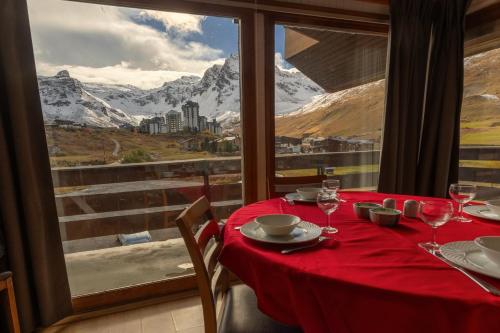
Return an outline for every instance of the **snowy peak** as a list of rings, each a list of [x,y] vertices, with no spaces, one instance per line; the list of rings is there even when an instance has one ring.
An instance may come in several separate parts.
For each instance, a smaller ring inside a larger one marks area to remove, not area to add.
[[[224,64],[216,64],[207,69],[201,78],[197,76],[183,76],[173,81],[166,82],[160,87],[153,89],[145,90],[129,85],[112,85],[83,83],[71,77],[69,72],[65,70],[58,73],[52,77],[39,77],[40,93],[41,99],[44,104],[44,113],[46,120],[52,120],[56,117],[85,123],[98,126],[115,127],[123,123],[136,124],[139,119],[146,117],[151,117],[158,113],[163,114],[171,110],[180,111],[183,104],[188,101],[197,102],[200,106],[200,114],[210,119],[216,118],[222,120],[231,119],[231,123],[236,122],[240,113],[240,83],[239,60],[238,54],[234,54],[225,59]],[[311,102],[315,96],[324,93],[323,89],[299,72],[282,69],[276,66],[275,70],[276,92],[276,113],[281,114],[296,111],[304,105]]]
[[[193,75],[189,75],[191,76],[181,76],[180,78],[173,81],[168,81],[164,83],[163,83],[162,87],[167,87],[171,85],[180,85],[193,84],[197,83],[200,79],[200,77]]]
[[[55,75],[55,78],[70,78],[69,72],[67,70],[63,70],[59,72]]]
[[[92,125],[102,127],[115,127],[127,123],[132,124],[136,121],[121,110],[113,108],[107,103],[86,90],[81,82],[70,77],[69,72],[64,70],[58,73],[53,77],[39,77],[38,81],[44,119],[49,123],[57,119],[68,120],[78,123]]]

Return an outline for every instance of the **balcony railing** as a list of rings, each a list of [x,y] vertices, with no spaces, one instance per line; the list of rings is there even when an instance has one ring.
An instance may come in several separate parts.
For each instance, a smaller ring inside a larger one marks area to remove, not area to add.
[[[203,194],[208,196],[218,216],[227,217],[242,204],[240,175],[241,171],[241,161],[239,157],[205,159],[131,164],[56,168],[52,169],[57,204],[61,231],[63,240],[70,240],[174,227],[175,218],[188,204]],[[276,157],[276,168],[277,172],[301,169],[315,169],[320,173],[330,167],[363,166],[379,165],[379,151],[362,151],[358,152],[300,154],[280,155]],[[481,194],[488,196],[499,195],[500,173],[499,168],[483,167],[469,167],[465,165],[460,168],[461,181],[477,182],[481,187]],[[336,176],[341,179],[344,188],[372,187],[377,185],[378,171],[369,170]],[[460,154],[461,161],[500,161],[500,147],[462,147]]]

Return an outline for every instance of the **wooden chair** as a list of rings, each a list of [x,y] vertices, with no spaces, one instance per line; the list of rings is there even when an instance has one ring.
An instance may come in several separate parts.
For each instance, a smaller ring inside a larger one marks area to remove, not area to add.
[[[222,247],[220,227],[213,215],[207,198],[203,196],[183,211],[175,221],[183,237],[193,263],[202,303],[205,331],[207,333],[258,333],[302,332],[298,329],[289,327],[275,321],[258,310],[255,294],[248,286],[242,285],[230,286],[229,279],[229,272],[217,261]]]
[[[315,176],[289,177],[274,177],[274,185],[270,192],[270,197],[272,198],[279,197],[291,192],[295,192],[297,188],[302,187],[321,187],[323,180],[327,179],[327,175],[319,175]]]
[[[14,333],[20,333],[20,327],[16,305],[16,301],[15,298],[11,272],[4,272],[0,274],[0,298],[2,307],[4,307],[6,311],[6,316],[8,319],[8,324],[9,332]]]

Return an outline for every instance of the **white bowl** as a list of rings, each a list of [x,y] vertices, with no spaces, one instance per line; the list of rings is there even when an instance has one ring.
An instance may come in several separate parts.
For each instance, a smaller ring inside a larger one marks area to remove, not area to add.
[[[500,236],[482,236],[484,237],[479,237],[474,240],[475,244],[479,247],[486,256],[489,259],[497,265],[500,266]]]
[[[265,215],[257,217],[255,220],[263,230],[266,234],[274,236],[282,236],[290,234],[293,230],[297,224],[301,223],[301,219],[297,216],[285,214],[272,214],[270,215]]]
[[[304,188],[299,188],[296,190],[297,192],[303,199],[308,200],[316,200],[318,193],[322,191],[322,189],[321,188],[309,187],[302,187]]]
[[[500,215],[500,199],[496,199],[492,200],[486,201],[486,205],[489,210],[493,213]]]
[[[357,202],[353,204],[353,209],[355,213],[359,218],[370,219],[370,209],[378,208],[382,208],[382,205],[374,203],[364,202]]]
[[[395,209],[387,208],[373,208],[369,210],[369,217],[372,222],[381,226],[386,226],[391,227],[395,226],[399,223],[401,215],[401,211]]]

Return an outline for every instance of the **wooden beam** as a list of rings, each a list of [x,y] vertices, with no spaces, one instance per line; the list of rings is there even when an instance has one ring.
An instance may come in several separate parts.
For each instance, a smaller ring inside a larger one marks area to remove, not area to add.
[[[250,14],[240,17],[240,55],[241,89],[240,91],[242,103],[241,116],[242,146],[242,162],[241,167],[243,171],[243,199],[245,204],[249,204],[259,200],[259,194],[258,175],[259,171],[258,146],[257,147],[259,125],[256,114],[257,106],[256,69],[255,71],[256,63],[255,55],[257,51],[256,45],[255,26],[255,12]]]
[[[178,12],[202,15],[207,15],[222,16],[233,15],[238,17],[242,14],[257,11],[262,11],[272,13],[285,13],[311,16],[337,18],[354,21],[374,22],[388,24],[390,17],[386,14],[376,13],[338,8],[326,6],[321,6],[275,0],[172,0],[168,1],[156,0],[66,0],[70,1],[106,5],[149,9],[154,10]]]
[[[285,13],[275,13],[269,14],[269,18],[273,21],[273,24],[280,24],[292,26],[296,25],[303,28],[330,29],[330,30],[346,32],[359,33],[370,35],[381,36],[385,37],[388,36],[389,28],[389,24],[359,21],[351,21],[343,19],[319,17],[314,17]]]
[[[497,3],[490,6],[481,9],[470,14],[466,16],[466,28],[467,30],[475,28],[479,26],[487,24],[495,21],[500,19],[500,3]]]
[[[383,5],[387,5],[388,7],[389,3],[389,0],[356,0],[358,1],[377,4]]]
[[[309,16],[332,17],[341,18],[356,21],[378,22],[381,23],[389,21],[389,16],[385,13],[379,13],[341,8],[333,1],[331,6],[324,6],[307,3],[302,3],[274,0],[228,0],[224,1],[210,0],[202,0],[203,2],[207,2],[225,4],[232,4],[240,7],[251,8],[255,10],[278,13],[300,14]],[[388,0],[378,0],[386,3],[377,3],[377,0],[372,1],[368,0],[362,1],[353,1],[356,2],[371,2],[374,4],[378,4],[387,5]]]
[[[299,53],[300,53],[319,42],[318,40],[313,38],[293,29],[285,28],[285,47],[284,58],[288,59]]]
[[[187,276],[176,278],[123,288],[93,294],[74,297],[72,301],[74,312],[78,314],[82,314],[89,311],[93,311],[101,309],[106,309],[112,306],[126,306],[132,303],[161,297],[183,292],[193,291],[197,288],[195,274],[191,274]]]

